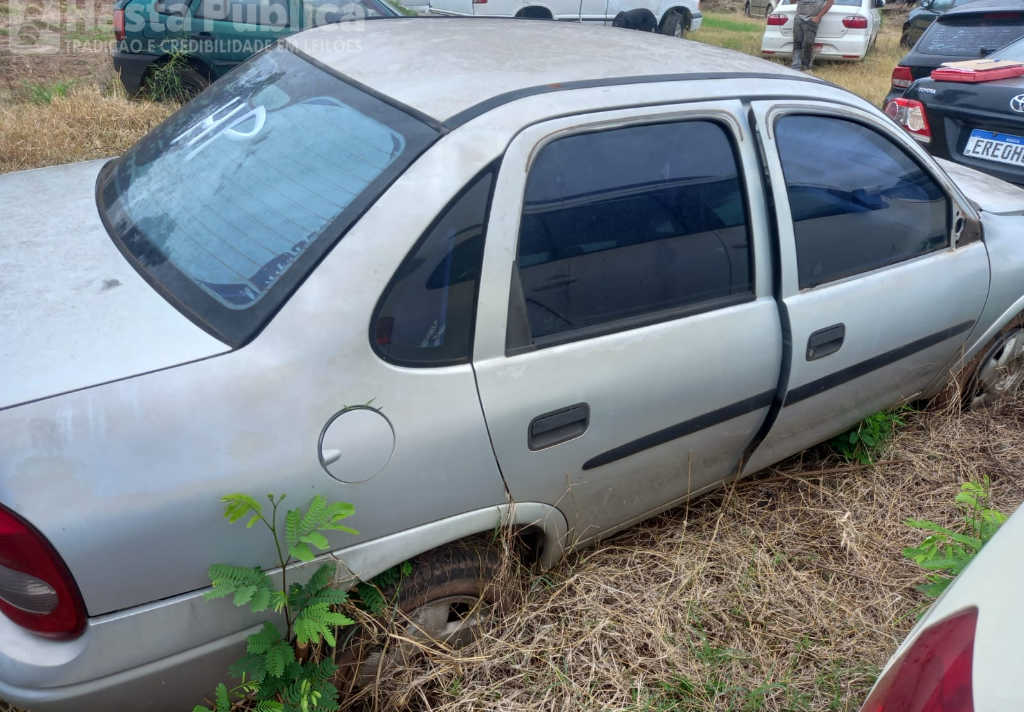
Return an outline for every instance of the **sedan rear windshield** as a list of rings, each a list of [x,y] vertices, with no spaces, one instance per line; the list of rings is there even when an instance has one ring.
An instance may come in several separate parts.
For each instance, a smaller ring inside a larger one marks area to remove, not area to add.
[[[101,174],[98,189],[99,206],[110,234],[141,273],[185,314],[232,346],[240,345],[255,335],[324,254],[405,167],[437,137],[437,131],[407,113],[347,83],[280,46],[266,51],[224,78],[156,128]]]
[[[949,16],[942,17],[931,26],[917,45],[916,51],[925,54],[955,57],[976,58],[983,56],[1024,35],[1024,13],[1009,11]]]

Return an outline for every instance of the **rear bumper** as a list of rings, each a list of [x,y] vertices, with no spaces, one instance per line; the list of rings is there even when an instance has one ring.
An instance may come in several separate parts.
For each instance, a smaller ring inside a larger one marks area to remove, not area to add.
[[[127,92],[133,96],[139,93],[146,72],[152,63],[159,59],[159,55],[142,54],[123,52],[113,52],[113,66]]]
[[[226,675],[227,666],[245,654],[245,637],[259,629],[264,619],[226,601],[208,602],[199,591],[105,616],[91,618],[84,634],[72,641],[52,641],[35,636],[0,616],[0,698],[32,712],[110,712],[116,710],[144,710],[148,712],[181,712],[201,702]]]
[[[822,49],[815,53],[815,59],[841,61],[862,61],[867,51],[867,39],[861,36],[830,39],[826,38],[817,38],[815,43],[822,44]],[[791,36],[765,34],[762,41],[761,55],[784,57],[791,57],[793,50],[793,40]]]

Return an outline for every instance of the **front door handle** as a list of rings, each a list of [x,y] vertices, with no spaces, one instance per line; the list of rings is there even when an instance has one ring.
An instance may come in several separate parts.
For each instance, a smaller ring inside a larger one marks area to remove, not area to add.
[[[204,31],[191,34],[192,39],[199,40],[211,40],[215,38],[213,32]]]
[[[808,339],[806,355],[806,360],[811,361],[826,357],[838,351],[843,344],[845,337],[845,326],[842,322],[813,332]]]
[[[531,451],[541,450],[578,437],[584,434],[589,426],[589,406],[585,403],[580,403],[572,406],[543,414],[533,419],[528,427],[528,446]]]

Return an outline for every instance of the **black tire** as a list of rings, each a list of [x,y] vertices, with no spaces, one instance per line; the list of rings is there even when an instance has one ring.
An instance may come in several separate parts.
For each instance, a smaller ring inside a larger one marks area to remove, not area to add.
[[[456,544],[430,551],[412,560],[413,572],[396,585],[381,591],[397,613],[391,626],[400,628],[404,636],[419,639],[427,644],[434,640],[458,650],[476,639],[480,631],[509,606],[514,597],[504,583],[502,554],[482,544]],[[391,642],[366,625],[360,625],[358,630],[352,631],[344,645],[339,637],[339,649],[334,657],[340,668],[335,682],[345,696],[370,685],[380,672],[386,669],[389,661],[417,655],[417,647]],[[442,637],[420,628],[423,610],[434,614],[447,608],[447,626]]]
[[[772,4],[768,3],[766,6],[765,13],[765,17],[767,17],[773,12],[774,8]]]
[[[181,96],[183,101],[189,101],[197,96],[209,86],[211,81],[208,75],[193,68],[181,72],[179,76],[181,81]]]
[[[749,0],[745,3],[744,9],[744,13],[746,17],[751,17],[752,15],[751,10],[751,6]]]
[[[909,33],[905,31],[901,34],[900,42],[900,46],[904,48],[910,48],[913,44],[909,37]]]
[[[667,36],[674,36],[680,38],[685,38],[689,25],[689,20],[687,16],[680,12],[675,10],[670,10],[665,16],[659,29],[659,33]]]

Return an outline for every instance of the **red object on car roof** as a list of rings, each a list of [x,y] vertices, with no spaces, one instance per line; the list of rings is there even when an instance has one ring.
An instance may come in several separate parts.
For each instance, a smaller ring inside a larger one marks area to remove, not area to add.
[[[1010,60],[989,60],[981,59],[960,62],[946,63],[931,72],[931,78],[940,81],[968,83],[975,83],[1024,76],[1024,63]]]

